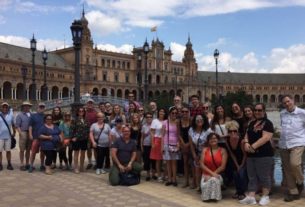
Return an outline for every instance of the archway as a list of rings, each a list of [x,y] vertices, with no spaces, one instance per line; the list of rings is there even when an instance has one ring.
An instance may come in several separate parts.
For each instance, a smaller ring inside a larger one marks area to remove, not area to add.
[[[158,75],[156,75],[156,84],[160,84],[160,76]]]
[[[124,95],[125,99],[128,99],[129,90],[127,89],[126,88]]]
[[[102,94],[101,92],[102,96],[107,96],[107,89],[106,88],[102,88]]]
[[[155,91],[155,98],[159,98],[160,96],[160,91],[156,90],[158,91]]]
[[[267,103],[268,101],[268,95],[264,94],[263,97],[263,103]]]
[[[148,93],[148,99],[151,100],[154,98],[153,93],[154,92],[150,91]]]
[[[122,98],[122,91],[123,90],[119,89],[117,91],[117,97]]]
[[[22,83],[18,83],[17,85],[16,92],[16,97],[18,100],[22,100],[23,98],[23,91],[24,87]]]
[[[3,99],[11,99],[12,97],[12,92],[11,88],[12,90],[12,85],[11,83],[6,81],[5,83],[4,81],[3,88]]]
[[[52,89],[52,93],[51,91],[52,95],[52,99],[58,99],[58,92],[59,90],[57,86],[53,86]]]
[[[111,92],[111,96],[114,97],[115,95],[115,91],[112,87]]]
[[[296,103],[300,103],[300,95],[296,94],[294,97],[295,104]]]
[[[62,92],[62,97],[65,98],[69,97],[69,89],[67,87],[63,87]]]
[[[275,103],[275,97],[276,99],[275,95],[271,95],[270,97],[270,101],[271,103]]]
[[[98,88],[93,88],[92,95],[95,96],[99,95],[99,91]]]
[[[258,103],[260,102],[260,95],[256,95],[255,98],[255,102]]]

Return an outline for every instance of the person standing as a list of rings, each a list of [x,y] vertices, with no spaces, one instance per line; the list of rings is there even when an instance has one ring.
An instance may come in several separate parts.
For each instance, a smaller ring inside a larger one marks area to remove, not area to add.
[[[39,103],[38,106],[37,113],[34,113],[31,117],[30,122],[29,133],[29,137],[32,141],[31,151],[30,160],[30,166],[28,170],[29,173],[31,173],[34,169],[33,165],[35,160],[36,154],[37,153],[39,153],[40,145],[40,141],[38,132],[40,128],[44,125],[44,118],[45,104],[43,103]],[[41,164],[40,169],[41,171],[45,170],[44,163],[44,155],[42,151],[40,153],[40,158]]]
[[[74,172],[78,174],[81,170],[82,173],[84,171],[84,167],[85,153],[87,149],[89,133],[89,125],[85,119],[85,110],[82,106],[77,110],[76,119],[72,122],[71,127],[71,132],[72,148],[74,152]],[[79,164],[80,161],[80,166]]]
[[[13,124],[14,119],[12,111],[9,110],[9,104],[6,102],[5,102],[1,104],[2,107],[0,113],[0,161],[0,171],[4,170],[3,169],[2,160],[2,152],[5,151],[6,151],[7,165],[7,169],[9,170],[13,170],[13,168],[11,164],[11,151],[10,153],[11,147],[11,129],[12,127],[13,131],[12,135],[14,138],[16,130],[15,129],[14,122]],[[6,125],[5,123],[6,121]]]
[[[92,124],[97,122],[97,112],[94,108],[94,100],[90,98],[90,99],[87,100],[86,105],[86,114],[85,119],[89,126],[89,128],[90,128]],[[87,170],[92,168],[93,167],[92,160],[92,150],[96,161],[96,150],[93,151],[92,148],[92,144],[89,139],[88,141],[87,146],[87,152],[88,164],[86,168]]]
[[[102,174],[100,173],[105,174],[106,172],[104,168],[105,167],[104,162],[105,162],[107,157],[109,157],[110,135],[111,128],[110,127],[107,123],[104,123],[105,116],[103,112],[98,112],[97,115],[97,122],[91,125],[90,130],[90,135],[89,133],[90,140],[94,149],[96,149],[97,153],[97,164],[96,173],[97,175]]]
[[[305,145],[305,110],[300,108],[295,105],[293,98],[289,95],[284,95],[281,100],[283,105],[285,109],[281,111],[280,115],[281,121],[281,126],[282,130],[279,142],[280,153],[285,177],[287,184],[288,190],[288,194],[285,196],[284,201],[289,202],[300,199],[300,196],[304,188],[303,179],[304,181],[304,176],[302,168],[302,156],[304,151]]]
[[[244,149],[247,153],[247,170],[249,182],[248,185],[248,194],[244,199],[239,201],[242,205],[243,204],[253,205],[257,203],[255,195],[259,185],[262,189],[262,195],[259,201],[259,205],[266,205],[270,203],[269,194],[272,184],[272,180],[270,175],[272,170],[274,152],[271,144],[271,140],[274,132],[274,128],[272,122],[266,117],[265,106],[263,103],[257,103],[254,108],[255,120],[250,123],[244,138]]]
[[[29,137],[29,130],[31,113],[30,110],[32,104],[27,101],[26,101],[22,103],[21,108],[22,111],[16,116],[16,128],[19,134],[19,143],[20,155],[19,153],[20,159],[20,171],[24,171],[29,169],[29,162],[31,145],[31,141]],[[25,164],[27,165],[24,165],[24,156],[25,158]]]

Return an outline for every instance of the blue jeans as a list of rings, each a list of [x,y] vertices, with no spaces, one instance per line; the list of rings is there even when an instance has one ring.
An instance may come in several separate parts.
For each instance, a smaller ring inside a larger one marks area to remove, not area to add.
[[[248,183],[247,171],[245,166],[238,171],[234,171],[233,174],[234,181],[236,190],[236,192],[238,195],[242,195],[246,192]]]

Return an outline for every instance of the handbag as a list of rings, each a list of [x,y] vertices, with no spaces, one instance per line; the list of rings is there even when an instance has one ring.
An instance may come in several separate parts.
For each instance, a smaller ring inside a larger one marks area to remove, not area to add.
[[[168,129],[167,130],[168,138],[167,136],[168,140],[168,150],[170,153],[174,153],[179,151],[179,147],[178,149],[177,145],[173,145],[169,144],[169,118],[167,121]]]
[[[2,115],[1,113],[0,115],[3,120],[5,124],[8,129],[11,139],[11,149],[14,149],[16,146],[16,140],[14,136],[12,136],[10,129],[8,125],[8,124],[5,119]]]
[[[120,180],[120,185],[125,186],[129,186],[136,185],[140,183],[140,177],[139,175],[135,173],[130,171],[131,172],[124,172],[119,174]]]

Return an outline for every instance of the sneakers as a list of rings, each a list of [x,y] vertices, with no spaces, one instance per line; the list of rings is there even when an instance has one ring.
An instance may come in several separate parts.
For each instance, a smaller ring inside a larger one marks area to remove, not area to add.
[[[0,171],[4,170],[3,169],[3,165],[1,163],[0,165]]]
[[[96,170],[96,174],[99,175],[101,174],[101,169],[97,168]]]
[[[106,174],[107,173],[103,168],[101,171],[102,174]]]
[[[269,204],[270,202],[269,196],[262,196],[259,202],[259,205],[263,206]]]
[[[284,199],[285,202],[291,202],[295,200],[299,200],[300,199],[300,195],[298,194],[287,194]]]
[[[253,205],[257,204],[257,203],[254,197],[246,196],[246,197],[238,202],[241,204],[250,205],[248,204]]]
[[[163,178],[162,177],[158,177],[157,181],[160,183],[164,182],[163,181]]]
[[[92,168],[94,166],[90,163],[89,163],[86,168],[88,170]]]
[[[40,167],[40,171],[45,171],[45,169],[46,169],[44,165],[41,165]]]

